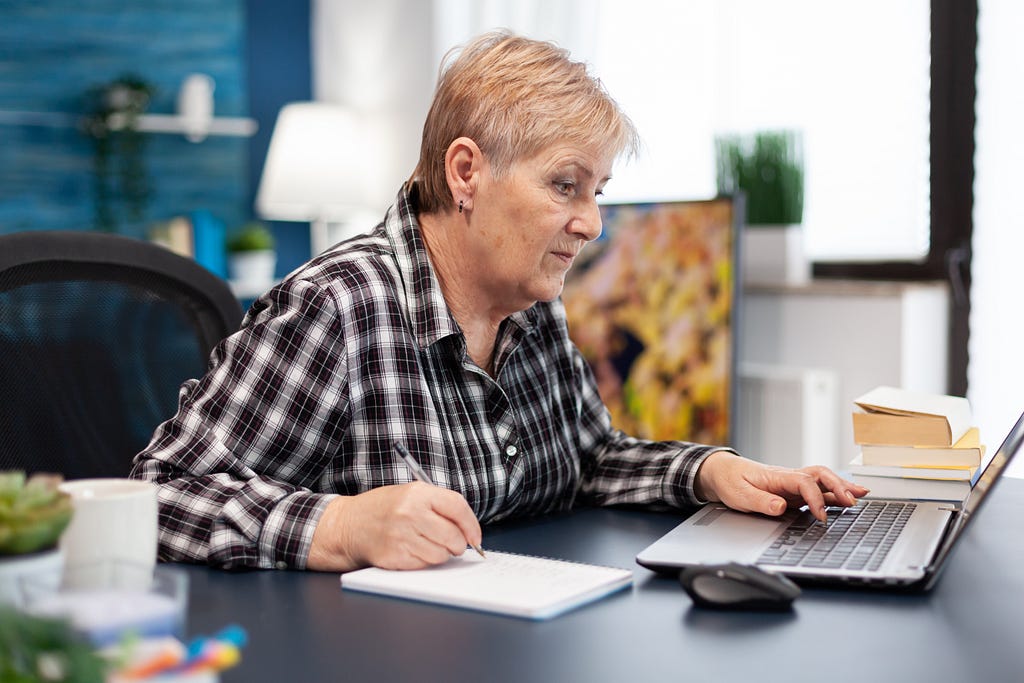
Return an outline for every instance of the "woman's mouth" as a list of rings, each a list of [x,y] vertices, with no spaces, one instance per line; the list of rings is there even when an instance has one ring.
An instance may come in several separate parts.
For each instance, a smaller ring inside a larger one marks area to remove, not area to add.
[[[552,254],[567,265],[571,265],[577,253],[569,251],[553,251]]]

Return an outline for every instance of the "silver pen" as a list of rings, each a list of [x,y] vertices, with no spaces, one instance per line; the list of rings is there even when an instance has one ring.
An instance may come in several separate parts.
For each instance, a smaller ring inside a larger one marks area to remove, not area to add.
[[[412,456],[403,443],[396,441],[393,445],[394,449],[402,458],[416,480],[427,484],[434,485],[433,481]],[[480,546],[475,544],[469,544],[481,557],[486,558],[485,554]]]

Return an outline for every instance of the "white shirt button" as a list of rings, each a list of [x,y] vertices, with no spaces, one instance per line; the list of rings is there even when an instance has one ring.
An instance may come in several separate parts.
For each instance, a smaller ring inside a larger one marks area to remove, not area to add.
[[[283,561],[277,561],[275,564],[275,568],[279,570],[284,570],[288,569],[288,566],[287,562]]]
[[[509,457],[514,457],[518,452],[518,448],[514,445],[508,445],[505,450],[506,455]]]

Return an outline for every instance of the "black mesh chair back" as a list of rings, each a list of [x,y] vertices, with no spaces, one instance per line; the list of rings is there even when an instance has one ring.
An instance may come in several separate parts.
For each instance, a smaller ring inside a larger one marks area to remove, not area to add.
[[[227,283],[192,260],[145,241],[110,234],[86,232],[38,231],[0,235],[0,470],[17,469],[62,473],[67,478],[127,476],[133,456],[147,444],[156,426],[174,414],[181,382],[204,374],[210,351],[219,341],[237,329],[243,312]]]

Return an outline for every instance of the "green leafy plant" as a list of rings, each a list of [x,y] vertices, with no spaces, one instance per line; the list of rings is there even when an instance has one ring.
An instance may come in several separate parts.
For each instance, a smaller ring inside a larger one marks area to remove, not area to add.
[[[105,231],[117,231],[119,221],[114,208],[115,199],[120,197],[124,202],[128,219],[132,221],[142,221],[152,191],[143,159],[146,137],[138,128],[138,119],[146,110],[155,92],[152,86],[136,75],[127,74],[109,83],[91,88],[86,93],[88,112],[83,130],[92,139],[94,147],[94,190],[96,227]]]
[[[235,253],[253,251],[273,250],[275,246],[275,240],[273,234],[266,225],[260,222],[253,221],[245,224],[228,238],[226,247],[228,252]]]
[[[3,555],[18,555],[50,549],[56,546],[60,536],[70,521],[73,510],[70,496],[57,489],[62,478],[57,475],[36,474],[28,479],[22,471],[0,473],[0,562]]]
[[[746,222],[747,226],[798,224],[802,222],[804,190],[804,176],[801,137],[796,131],[760,131],[751,136],[732,135],[716,137],[716,172],[718,193],[728,195],[742,191],[746,198]]]
[[[103,683],[108,663],[64,620],[31,616],[0,605],[0,681],[7,683],[40,683],[46,681],[62,681],[80,683]]]

